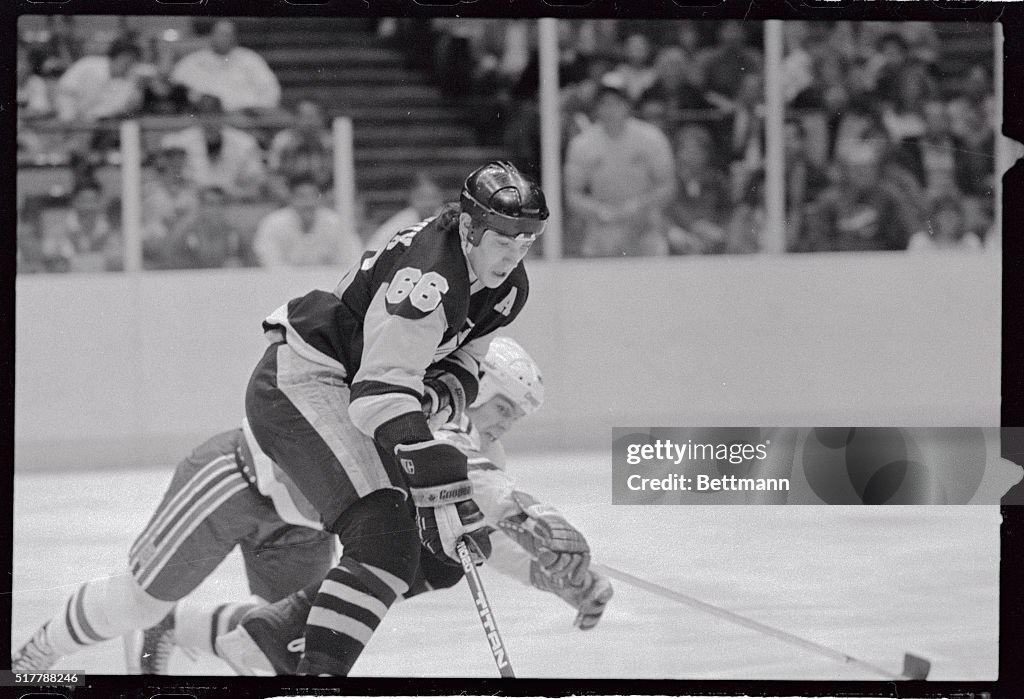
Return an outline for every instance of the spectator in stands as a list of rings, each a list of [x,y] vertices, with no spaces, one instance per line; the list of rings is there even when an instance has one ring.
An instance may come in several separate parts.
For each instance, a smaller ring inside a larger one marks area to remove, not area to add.
[[[143,83],[146,78],[144,71],[140,70],[141,50],[137,45],[116,39],[109,48],[106,55],[83,57],[70,66],[58,82],[56,90],[56,105],[58,117],[63,121],[90,120],[122,116],[132,113],[140,107],[143,99]]]
[[[931,205],[927,230],[915,233],[909,241],[908,250],[915,251],[956,249],[957,250],[980,250],[982,246],[981,238],[967,228],[963,208],[958,196],[947,195],[936,198]]]
[[[175,234],[195,216],[199,206],[199,192],[186,176],[186,152],[180,148],[166,148],[157,153],[154,159],[154,176],[143,183],[142,191],[142,236],[145,243],[157,243]]]
[[[688,64],[694,63],[699,50],[701,41],[698,29],[698,23],[692,20],[681,20],[676,23],[674,39],[674,45],[684,51]],[[698,78],[697,84],[702,84],[701,76],[695,73],[694,77]],[[693,69],[696,70],[695,64]]]
[[[584,55],[592,58],[606,52],[619,42],[619,20],[613,19],[585,19],[577,21],[577,42],[580,50]]]
[[[897,212],[900,217],[907,232],[911,234],[923,229],[928,215],[928,201],[925,191],[918,178],[906,165],[904,155],[897,149],[889,146],[881,151],[879,187],[890,195],[898,204]]]
[[[703,254],[724,252],[726,235],[724,225],[728,217],[730,199],[728,180],[724,173],[716,169],[712,163],[713,139],[710,130],[701,125],[689,124],[680,128],[676,137],[676,195],[667,210],[669,250],[673,254]]]
[[[764,150],[763,144],[764,98],[763,76],[758,73],[744,75],[740,82],[740,86],[733,101],[730,128],[730,154],[733,159],[745,161],[748,174],[761,167]]]
[[[178,55],[176,35],[172,41],[168,36],[150,36],[147,59],[153,64],[153,75],[145,84],[142,111],[147,114],[183,114],[191,111],[192,106],[189,100],[189,90],[185,86],[172,82],[171,77]]]
[[[708,102],[699,86],[699,77],[696,72],[696,66],[687,60],[686,53],[679,47],[672,46],[661,49],[658,53],[654,63],[655,78],[652,83],[642,94],[640,102],[644,104],[654,101],[663,105],[665,122],[674,127],[681,119],[683,111],[711,109],[712,105]]]
[[[565,171],[566,198],[570,212],[583,218],[584,231],[581,251],[584,256],[607,256],[665,254],[668,249],[662,230],[664,209],[675,193],[675,175],[670,143],[665,135],[655,127],[631,116],[631,105],[624,86],[608,77],[601,85],[596,108],[596,123],[577,135],[569,145]]]
[[[799,106],[809,100],[818,101],[809,95],[817,90],[814,58],[810,50],[810,35],[808,22],[796,20],[783,23],[783,34],[785,46],[785,54],[780,65],[783,99],[786,104]]]
[[[323,194],[314,179],[307,175],[297,177],[290,182],[291,200],[289,205],[266,216],[259,224],[253,246],[260,265],[264,267],[294,267],[320,265],[335,265],[345,269],[357,261],[362,251],[362,245],[354,232],[346,230],[339,216],[321,203]]]
[[[657,99],[641,97],[634,111],[637,117],[641,120],[656,127],[660,131],[670,138],[674,132],[674,124],[668,119],[668,110],[665,103]]]
[[[38,157],[44,153],[43,139],[31,128],[31,121],[52,114],[47,86],[42,78],[33,72],[26,48],[19,42],[17,52],[16,76],[17,82],[16,92],[17,106],[16,135],[18,155],[24,157]]]
[[[995,202],[993,196],[987,197],[961,197],[959,200],[964,218],[964,225],[965,229],[977,235],[987,250],[1000,245],[1001,232],[995,225],[994,216]]]
[[[16,232],[16,242],[17,246],[16,261],[16,273],[21,274],[41,272],[47,271],[46,264],[39,235],[37,224],[24,219],[19,211]]]
[[[743,254],[759,252],[761,246],[760,239],[764,232],[766,219],[764,189],[765,175],[763,168],[749,173],[741,184],[739,198],[733,205],[725,227],[724,254]]]
[[[408,194],[408,206],[392,216],[379,226],[367,242],[366,250],[377,250],[383,247],[397,231],[411,226],[438,213],[444,204],[442,191],[434,179],[425,172],[419,172],[414,175]]]
[[[50,102],[48,89],[44,79],[33,71],[27,49],[23,44],[19,43],[17,49],[16,78],[17,82],[16,95],[19,120],[28,120],[50,116],[53,112]]]
[[[907,58],[933,65],[939,57],[940,40],[933,22],[923,21],[901,21],[899,22],[860,22],[856,24],[859,36],[859,44],[866,53],[877,49],[880,41],[894,42],[893,35],[897,37],[901,46],[900,50]]]
[[[162,238],[145,240],[143,251],[147,269],[190,269],[253,266],[255,261],[245,235],[237,229],[228,213],[226,194],[220,187],[210,186],[199,191],[198,208],[178,225],[172,227]]]
[[[501,98],[518,82],[530,60],[533,39],[531,35],[531,24],[528,20],[510,19],[508,20],[490,20],[486,23],[481,41],[475,48],[477,63],[475,81],[479,89],[485,92],[495,92]]]
[[[918,143],[919,152],[924,178],[923,184],[926,196],[931,200],[956,191],[955,176],[955,143],[950,131],[948,111],[945,103],[939,99],[932,99],[924,104],[925,131]]]
[[[979,108],[987,124],[994,124],[997,120],[994,90],[990,68],[984,65],[976,64],[968,68],[962,77],[959,88],[948,104],[951,131],[958,136],[974,128],[971,124],[972,116]]]
[[[38,59],[35,61],[38,73],[45,77],[59,77],[74,63],[84,56],[83,43],[77,32],[75,16],[46,15],[46,24],[45,39],[39,53]]]
[[[294,126],[284,129],[275,135],[269,148],[267,161],[273,195],[281,202],[287,202],[290,195],[287,182],[300,175],[310,175],[323,190],[327,191],[333,179],[333,143],[322,106],[314,100],[302,100],[297,106]]]
[[[598,94],[604,76],[610,69],[610,62],[602,58],[595,57],[589,61],[587,76],[577,83],[569,85],[562,89],[560,96],[561,105],[563,142],[562,147],[563,155],[565,149],[574,137],[592,124],[590,116],[595,110]]]
[[[733,112],[733,102],[739,93],[744,76],[761,73],[763,61],[760,52],[746,44],[744,26],[741,21],[730,20],[722,23],[719,29],[717,45],[708,48],[700,52],[697,57],[697,64],[704,81],[703,87],[708,95],[708,99],[725,112]]]
[[[123,269],[123,252],[120,232],[112,224],[106,213],[106,205],[101,186],[93,180],[79,183],[71,198],[71,207],[62,225],[55,230],[47,232],[44,236],[42,246],[43,255],[48,271],[95,272]]]
[[[650,42],[644,34],[634,33],[627,37],[624,46],[625,61],[617,65],[613,71],[613,77],[622,83],[629,98],[634,103],[638,101],[643,93],[654,83],[658,76],[651,64],[652,50]]]
[[[888,132],[874,104],[863,96],[850,100],[847,108],[840,116],[837,123],[834,144],[831,150],[831,158],[842,161],[846,156],[847,151],[861,151],[864,146],[881,149],[888,146],[889,141]]]
[[[493,85],[486,86],[481,84],[481,79],[497,62],[489,52],[481,47],[486,44],[484,37],[489,28],[497,24],[494,20],[438,17],[432,20],[432,27],[437,38],[435,42],[434,69],[442,94],[447,96],[458,95],[476,95],[492,92],[496,89]]]
[[[898,32],[892,31],[879,35],[875,42],[875,52],[869,55],[865,68],[867,80],[875,93],[882,101],[891,102],[898,100],[901,95],[901,76],[911,59],[909,47],[905,39]]]
[[[171,75],[172,82],[183,85],[192,93],[191,101],[196,102],[200,95],[212,95],[219,98],[224,109],[229,112],[246,111],[264,111],[276,108],[280,102],[281,92],[278,80],[263,58],[254,51],[237,45],[237,36],[235,24],[228,20],[221,20],[214,25],[210,38],[210,46],[187,55],[178,62]]]
[[[787,249],[793,249],[801,238],[806,206],[817,198],[828,184],[826,171],[814,164],[808,153],[805,128],[801,120],[794,117],[786,119],[784,124],[786,185],[785,190],[787,205]]]
[[[909,227],[901,208],[901,203],[891,189],[881,185],[880,155],[875,148],[866,145],[856,149],[847,149],[838,165],[838,180],[823,192],[808,210],[804,238],[799,249],[809,251],[884,250],[904,250],[914,229]]]
[[[969,197],[989,198],[993,197],[994,177],[995,132],[991,120],[987,118],[983,106],[979,104],[969,105],[962,104],[957,118],[962,121],[958,132],[954,132],[953,139],[955,146],[954,154],[956,183],[959,190]]]
[[[186,172],[189,180],[199,188],[218,186],[232,199],[256,199],[261,195],[266,182],[266,175],[262,152],[255,138],[249,134],[226,124],[220,102],[215,96],[203,95],[196,107],[199,124],[178,132],[166,134],[162,140],[162,148],[180,148],[186,152]]]
[[[884,103],[882,110],[882,120],[886,128],[889,139],[899,154],[904,164],[916,176],[920,185],[925,186],[925,175],[920,143],[927,130],[925,106],[929,99],[933,98],[936,91],[924,64],[917,62],[908,62],[896,76],[897,96],[892,101]]]

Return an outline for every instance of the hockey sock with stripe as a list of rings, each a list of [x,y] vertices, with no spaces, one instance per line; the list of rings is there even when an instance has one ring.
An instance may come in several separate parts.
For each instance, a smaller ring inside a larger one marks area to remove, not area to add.
[[[66,655],[96,643],[114,638],[136,629],[147,628],[162,619],[174,606],[174,602],[155,599],[142,590],[130,575],[125,574],[92,581],[82,585],[69,597],[62,611],[49,622],[47,634],[50,645],[57,654]]]
[[[398,577],[380,568],[359,562],[346,556],[328,575],[320,587],[307,620],[304,655],[298,667],[298,674],[315,675],[347,676],[390,606],[408,589],[407,583]]]

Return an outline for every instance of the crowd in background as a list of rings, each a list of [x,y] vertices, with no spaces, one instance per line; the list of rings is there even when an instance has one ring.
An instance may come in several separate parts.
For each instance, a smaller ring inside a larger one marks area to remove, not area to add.
[[[147,269],[349,263],[366,246],[389,236],[386,228],[435,211],[443,194],[427,173],[409,173],[408,206],[375,231],[372,220],[348,231],[330,205],[333,171],[332,141],[324,106],[310,98],[282,108],[280,83],[262,55],[241,45],[234,22],[215,21],[207,32],[184,41],[143,35],[124,20],[112,36],[83,38],[72,17],[50,17],[45,31],[19,42],[17,55],[18,155],[27,162],[51,157],[56,146],[36,124],[59,122],[73,128],[57,134],[73,180],[59,203],[21,200],[18,233],[19,271],[115,270],[122,265],[119,194],[95,175],[116,149],[118,120],[135,115],[187,115],[188,126],[165,133],[147,148],[142,196],[143,260]],[[558,23],[566,218],[564,240],[569,256],[673,255],[758,252],[765,225],[764,62],[760,22],[582,20]],[[784,29],[786,249],[790,251],[980,249],[992,238],[994,169],[994,102],[991,70],[979,63],[954,73],[946,65],[939,35],[931,23],[785,22]],[[443,94],[465,106],[481,145],[498,145],[525,170],[539,174],[538,52],[536,26],[529,20],[381,20],[378,36],[405,51],[411,63],[432,68]],[[279,125],[267,133],[245,128],[246,118]]]
[[[20,271],[93,271],[121,269],[123,263],[119,192],[105,190],[97,174],[117,144],[117,124],[122,118],[150,115],[182,115],[191,125],[162,134],[146,154],[141,200],[143,261],[145,269],[162,269],[329,264],[348,265],[363,249],[356,232],[347,230],[328,203],[333,177],[333,145],[324,109],[314,101],[299,102],[292,113],[280,108],[281,88],[272,70],[258,53],[239,45],[234,22],[218,20],[195,47],[143,36],[123,22],[104,50],[88,52],[70,17],[49,18],[45,41],[21,42],[18,47],[19,156],[26,159],[54,149],[32,125],[54,120],[80,129],[57,133],[71,169],[71,183],[56,221],[39,214],[46,202],[22,206],[18,234]],[[237,125],[249,119],[290,124],[265,137]]]
[[[560,72],[566,188],[568,254],[591,256],[756,252],[762,248],[764,224],[764,68],[762,24],[749,22],[587,20],[559,23]],[[934,23],[786,22],[782,68],[786,173],[786,247],[788,251],[978,249],[991,234],[994,216],[994,86],[988,62],[950,68]],[[536,39],[524,19],[468,25],[440,19],[441,55],[437,63],[454,90],[471,89],[490,98],[508,126],[498,137],[523,162],[539,164]]]

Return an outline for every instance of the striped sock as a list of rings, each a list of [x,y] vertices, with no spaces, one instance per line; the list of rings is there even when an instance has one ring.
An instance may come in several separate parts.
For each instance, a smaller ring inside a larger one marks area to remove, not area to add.
[[[102,622],[91,613],[98,604],[103,604],[99,599],[105,595],[102,583],[95,581],[82,584],[69,598],[64,608],[64,612],[55,616],[48,624],[47,634],[50,645],[58,655],[67,655],[99,642],[111,639],[115,635],[106,635],[97,629],[97,621]]]
[[[408,585],[398,577],[384,570],[344,556],[337,566],[330,571],[320,587],[307,620],[304,655],[298,669],[298,674],[315,675],[346,676],[372,636],[391,604],[408,589]]]

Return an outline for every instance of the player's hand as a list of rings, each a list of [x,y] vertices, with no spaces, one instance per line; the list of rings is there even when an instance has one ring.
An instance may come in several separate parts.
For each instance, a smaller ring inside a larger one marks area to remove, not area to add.
[[[531,567],[531,584],[539,589],[554,593],[578,610],[573,625],[581,630],[590,630],[597,625],[614,593],[612,586],[608,578],[593,570],[588,570],[583,580],[579,585],[555,586],[550,578],[535,561]]]
[[[418,527],[422,544],[432,555],[449,565],[462,567],[455,546],[458,540],[464,536],[467,540],[467,548],[476,565],[482,564],[491,554],[490,528],[484,524],[484,516],[474,501],[468,498],[454,504],[437,507],[418,507],[417,514]]]
[[[466,407],[466,398],[465,391],[458,379],[450,373],[442,370],[428,370],[424,377],[424,392],[421,402],[421,406],[432,427],[441,425],[461,419]]]
[[[395,447],[395,453],[410,485],[410,493],[417,510],[417,523],[422,544],[432,554],[450,565],[461,565],[455,546],[460,537],[468,536],[470,553],[479,564],[490,555],[491,547],[488,528],[485,523],[483,514],[472,499],[473,487],[467,476],[467,458],[461,451],[449,443],[437,440],[410,444],[400,444]]]
[[[498,522],[498,527],[528,552],[535,560],[555,586],[577,586],[582,584],[589,569],[590,559],[590,549],[585,537],[556,510],[535,500],[531,495],[516,491],[512,496],[523,512]]]

